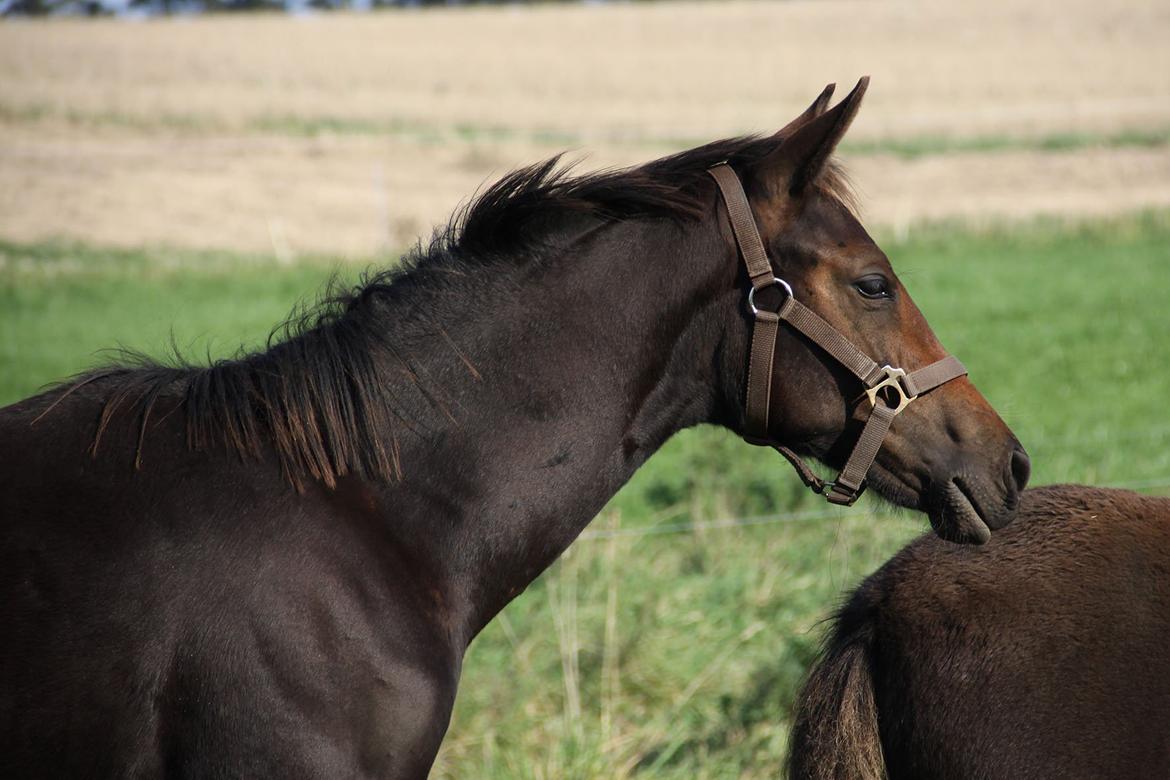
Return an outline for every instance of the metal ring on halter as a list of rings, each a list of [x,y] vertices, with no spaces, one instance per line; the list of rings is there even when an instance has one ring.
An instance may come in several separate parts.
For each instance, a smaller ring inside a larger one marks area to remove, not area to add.
[[[781,286],[790,298],[794,296],[791,286],[785,281],[778,277],[774,277],[769,284],[759,288],[754,287],[749,291],[748,298],[748,303],[753,315],[759,315],[759,310],[754,303],[754,295],[757,289],[765,289],[772,286]]]

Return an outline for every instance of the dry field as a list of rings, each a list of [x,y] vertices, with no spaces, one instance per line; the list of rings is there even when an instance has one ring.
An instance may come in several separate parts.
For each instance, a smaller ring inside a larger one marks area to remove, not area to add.
[[[406,244],[438,222],[485,181],[516,165],[569,149],[589,167],[630,164],[716,137],[777,127],[801,109],[830,80],[847,87],[862,73],[875,80],[845,150],[871,221],[902,229],[922,219],[1002,219],[1046,213],[1074,216],[1170,206],[1170,9],[1164,0],[1035,2],[751,2],[473,8],[308,17],[239,16],[130,23],[79,20],[0,24],[0,239],[32,241],[58,237],[127,247],[142,244],[360,256]]]

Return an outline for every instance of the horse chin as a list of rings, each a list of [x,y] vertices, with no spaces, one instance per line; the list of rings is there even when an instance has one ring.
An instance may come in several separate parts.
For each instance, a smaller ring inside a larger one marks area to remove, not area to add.
[[[940,538],[951,542],[980,545],[987,543],[991,537],[991,530],[980,514],[976,506],[957,482],[950,479],[938,492],[927,511],[933,529]]]

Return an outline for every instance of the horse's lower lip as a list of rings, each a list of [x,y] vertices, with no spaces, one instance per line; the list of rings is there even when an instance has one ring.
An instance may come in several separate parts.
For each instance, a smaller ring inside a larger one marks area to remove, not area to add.
[[[932,524],[941,537],[950,541],[972,544],[984,544],[991,539],[991,529],[981,517],[973,503],[955,481],[951,480],[946,483],[936,510],[931,517]]]

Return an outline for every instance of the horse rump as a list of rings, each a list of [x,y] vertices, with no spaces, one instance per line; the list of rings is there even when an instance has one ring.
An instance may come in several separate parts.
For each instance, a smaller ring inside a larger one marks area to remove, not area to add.
[[[1017,519],[983,547],[955,545],[927,535],[913,542],[860,585],[837,615],[823,651],[797,700],[788,767],[792,779],[901,778],[1170,778],[1170,501],[1129,492],[1065,485],[1024,491]]]

